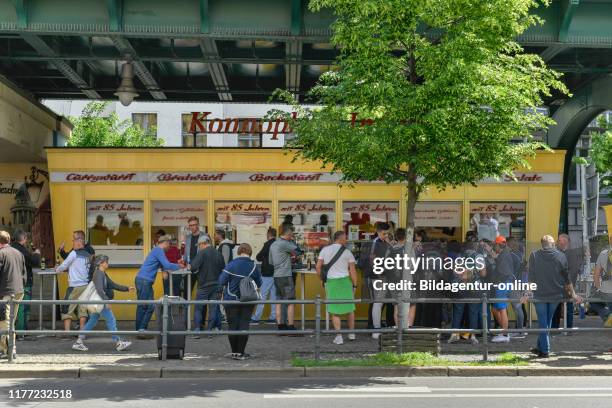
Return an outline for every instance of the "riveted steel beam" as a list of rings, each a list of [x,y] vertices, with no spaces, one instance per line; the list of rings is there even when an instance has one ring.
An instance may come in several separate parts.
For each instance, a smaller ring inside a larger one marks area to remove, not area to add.
[[[81,74],[65,61],[56,59],[52,62],[56,69],[61,72],[63,76],[69,80],[84,94],[89,98],[95,99],[99,99],[102,97],[93,88],[91,84],[84,79]],[[55,57],[55,52],[45,41],[35,34],[27,33],[21,34],[22,39],[28,43],[39,55],[50,57]]]
[[[220,101],[232,101],[232,97],[229,85],[223,64],[218,62],[211,62],[209,58],[218,59],[219,55],[215,40],[205,38],[200,40],[200,45],[204,58],[204,62],[208,64],[211,77],[216,90],[217,90]]]

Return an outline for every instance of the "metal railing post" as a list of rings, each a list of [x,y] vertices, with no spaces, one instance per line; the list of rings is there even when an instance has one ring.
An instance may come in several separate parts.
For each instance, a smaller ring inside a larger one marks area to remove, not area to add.
[[[562,306],[563,308],[563,328],[566,329],[567,329],[567,321],[568,317],[567,312],[567,307],[568,303],[565,301],[564,301]],[[565,332],[564,335],[567,335],[567,332]]]
[[[162,337],[162,359],[164,362],[167,358],[168,334],[168,296],[164,295],[162,299],[162,331],[161,335]]]
[[[398,315],[397,330],[397,353],[399,354],[403,353],[403,337],[404,317],[405,313],[404,312],[404,303],[400,300],[397,306],[398,310],[397,317]]]
[[[482,318],[482,333],[483,355],[483,361],[488,361],[488,305],[486,293],[483,293],[482,300],[481,308]]]
[[[7,352],[8,362],[11,363],[13,362],[13,351],[15,346],[14,341],[14,332],[15,328],[14,326],[15,312],[14,295],[11,295],[7,305],[9,308],[9,322],[8,331],[7,348]]]
[[[315,302],[315,360],[320,360],[320,347],[321,325],[321,295],[317,294]]]
[[[189,301],[191,300],[192,286],[191,274],[190,272],[187,276],[187,300]],[[187,308],[187,331],[191,331],[191,304],[189,304]],[[219,311],[220,314],[221,305],[218,305]],[[199,328],[194,328],[197,330],[201,329],[198,327]],[[210,307],[207,308],[210,309]]]
[[[527,310],[528,308],[528,316],[529,314],[528,321],[528,329],[531,329],[532,327],[532,304],[530,301],[528,304]]]

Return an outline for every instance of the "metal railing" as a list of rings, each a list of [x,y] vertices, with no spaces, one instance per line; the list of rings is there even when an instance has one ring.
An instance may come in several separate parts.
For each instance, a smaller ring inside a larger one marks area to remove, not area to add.
[[[397,333],[397,350],[403,351],[403,333],[421,333],[438,334],[459,332],[482,335],[482,360],[487,362],[489,351],[489,335],[500,333],[555,333],[570,332],[574,333],[608,331],[612,332],[612,328],[600,327],[566,328],[566,302],[573,302],[572,299],[551,300],[528,299],[528,328],[506,329],[489,328],[489,303],[511,303],[513,299],[488,298],[486,295],[480,298],[419,298],[406,301],[394,299],[385,299],[369,300],[365,299],[323,300],[318,294],[315,299],[297,300],[263,300],[248,302],[221,300],[179,300],[166,296],[157,300],[16,300],[13,295],[9,300],[0,301],[0,304],[6,304],[9,309],[9,330],[0,330],[0,335],[8,335],[8,361],[13,362],[14,335],[57,335],[64,332],[53,330],[15,330],[15,309],[20,305],[69,305],[73,304],[82,305],[96,304],[113,305],[161,305],[162,313],[162,326],[160,330],[87,330],[73,330],[67,333],[74,335],[80,334],[97,335],[131,335],[144,334],[161,336],[161,360],[167,360],[168,339],[169,335],[253,335],[314,335],[314,358],[320,360],[321,334],[352,334]],[[288,332],[283,330],[204,330],[196,332],[188,329],[181,331],[168,330],[169,308],[173,305],[183,305],[189,308],[193,305],[257,305],[260,304],[315,305],[315,329],[292,330]],[[329,330],[321,328],[321,306],[329,304],[370,304],[373,303],[384,303],[398,305],[398,327],[386,328]],[[453,328],[434,328],[404,327],[406,305],[426,303],[447,304],[480,304],[482,325],[481,329]],[[531,328],[532,314],[531,305],[535,303],[563,303],[564,328]],[[608,303],[607,299],[589,298],[583,302]]]

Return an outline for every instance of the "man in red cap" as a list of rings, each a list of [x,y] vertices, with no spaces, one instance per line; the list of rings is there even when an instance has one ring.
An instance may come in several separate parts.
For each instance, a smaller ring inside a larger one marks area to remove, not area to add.
[[[505,284],[506,285],[512,282],[514,278],[514,263],[509,248],[507,247],[505,237],[500,235],[495,238],[495,251],[496,255],[495,262],[495,271],[493,277],[493,281],[495,285]],[[498,324],[504,331],[508,329],[508,317],[507,310],[508,304],[504,301],[500,301],[492,304],[492,313]],[[508,299],[510,291],[506,288],[501,288],[497,287],[495,293],[494,297],[498,299]],[[497,343],[510,342],[510,337],[507,332],[493,337],[491,341]]]

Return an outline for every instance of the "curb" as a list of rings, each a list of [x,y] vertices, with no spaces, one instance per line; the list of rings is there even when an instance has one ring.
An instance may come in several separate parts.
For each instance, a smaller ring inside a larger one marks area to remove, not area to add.
[[[27,378],[79,378],[79,368],[26,368],[17,366],[15,367],[8,367],[3,365],[0,369],[0,378],[4,379]]]
[[[161,378],[224,378],[228,377],[237,378],[296,378],[305,377],[305,368],[301,367],[292,367],[282,368],[278,367],[262,368],[242,368],[236,369],[214,368],[192,368],[170,367],[161,367]]]
[[[281,367],[258,368],[256,367],[228,368],[147,367],[135,366],[87,366],[79,368],[71,367],[31,367],[2,365],[0,369],[0,379],[31,378],[184,378],[302,378],[359,378],[382,377],[497,377],[536,376],[612,376],[612,367],[522,367],[500,366],[489,367],[469,366],[459,366],[439,367],[435,366],[413,367]]]
[[[492,367],[482,366],[484,367],[474,366],[452,366],[448,368],[449,372],[448,375],[454,377],[487,377],[512,376],[514,377],[519,375],[517,367],[506,366]]]
[[[161,368],[136,367],[132,366],[101,366],[97,367],[80,367],[78,378],[91,378],[95,377],[100,378],[161,378]]]
[[[612,376],[612,367],[591,368],[571,367],[518,367],[518,376]]]
[[[350,378],[373,377],[410,377],[411,367],[304,367],[304,376],[314,378]]]

